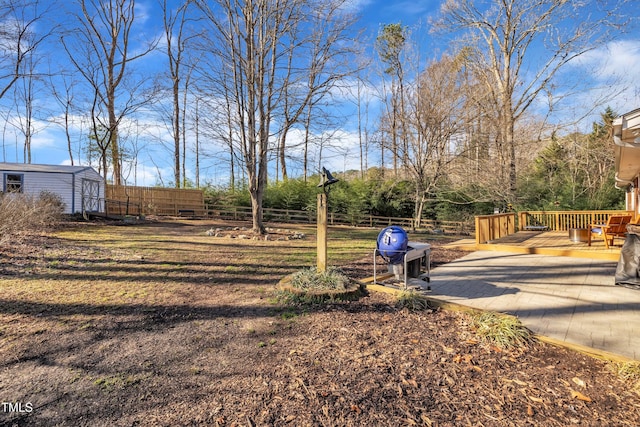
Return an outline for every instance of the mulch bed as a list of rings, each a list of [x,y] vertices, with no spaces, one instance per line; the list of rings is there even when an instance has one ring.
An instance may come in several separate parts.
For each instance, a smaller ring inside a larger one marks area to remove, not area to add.
[[[188,284],[154,304],[112,305],[98,301],[89,305],[71,301],[44,304],[0,294],[0,401],[15,405],[0,407],[0,426],[402,426],[636,426],[640,425],[640,391],[634,383],[617,378],[607,367],[606,362],[542,343],[511,351],[481,343],[474,334],[467,314],[436,309],[417,312],[397,309],[392,295],[372,292],[356,301],[311,306],[275,304],[273,288],[264,293],[263,281],[249,275],[233,287]],[[4,279],[52,273],[56,266],[43,266],[46,252],[79,244],[43,236],[14,248],[0,247],[0,291]],[[76,260],[72,266],[80,272],[112,254],[86,244],[84,264]],[[344,268],[354,279],[371,275],[371,256],[363,256]],[[433,264],[437,266],[463,255],[457,251],[440,248],[434,243]],[[150,260],[131,258],[127,261],[138,269],[148,268]],[[156,226],[159,233],[180,233],[178,228]],[[207,259],[192,259],[193,263],[207,267]],[[19,402],[23,411],[16,411]]]

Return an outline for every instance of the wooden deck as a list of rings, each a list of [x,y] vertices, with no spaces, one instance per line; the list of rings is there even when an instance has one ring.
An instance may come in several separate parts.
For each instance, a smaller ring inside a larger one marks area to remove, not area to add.
[[[621,247],[624,242],[623,238],[616,238],[612,247],[606,248],[603,240],[594,240],[590,248],[586,242],[572,242],[569,238],[567,231],[551,231],[547,232],[533,231],[519,231],[514,234],[483,244],[476,244],[472,239],[467,239],[453,243],[447,246],[468,250],[487,250],[531,254],[576,257],[606,260],[618,261]]]

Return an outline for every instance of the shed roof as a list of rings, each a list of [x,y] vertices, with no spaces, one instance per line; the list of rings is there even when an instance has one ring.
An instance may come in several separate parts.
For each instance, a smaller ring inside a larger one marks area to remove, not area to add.
[[[0,170],[6,171],[25,172],[59,173],[76,174],[87,170],[91,170],[97,174],[97,172],[90,166],[81,166],[59,165],[33,164],[13,163],[0,163]]]

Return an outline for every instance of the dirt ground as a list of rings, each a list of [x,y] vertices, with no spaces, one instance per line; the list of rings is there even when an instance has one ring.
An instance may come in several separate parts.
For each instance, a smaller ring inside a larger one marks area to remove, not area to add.
[[[358,300],[317,306],[287,305],[276,299],[275,286],[279,279],[301,267],[313,255],[315,236],[307,234],[289,240],[285,231],[272,231],[272,241],[260,241],[236,236],[206,235],[208,230],[228,231],[228,223],[162,221],[124,226],[73,224],[58,234],[0,248],[0,426],[538,426],[640,426],[640,391],[637,385],[614,376],[606,362],[538,342],[522,350],[507,351],[479,342],[470,326],[468,314],[439,310],[412,312],[395,308],[395,297],[373,291]],[[363,278],[372,275],[370,251],[354,250],[344,268],[352,278]],[[437,266],[462,255],[433,240],[433,264]]]

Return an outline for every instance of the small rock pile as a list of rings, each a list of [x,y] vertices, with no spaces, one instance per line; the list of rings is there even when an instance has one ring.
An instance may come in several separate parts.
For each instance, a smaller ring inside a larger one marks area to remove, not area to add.
[[[265,240],[276,241],[301,240],[306,238],[306,234],[296,231],[283,229],[265,228],[268,234],[264,235],[254,234],[251,229],[246,227],[235,227],[225,227],[211,228],[205,232],[206,235],[218,238],[230,238],[250,240]]]

